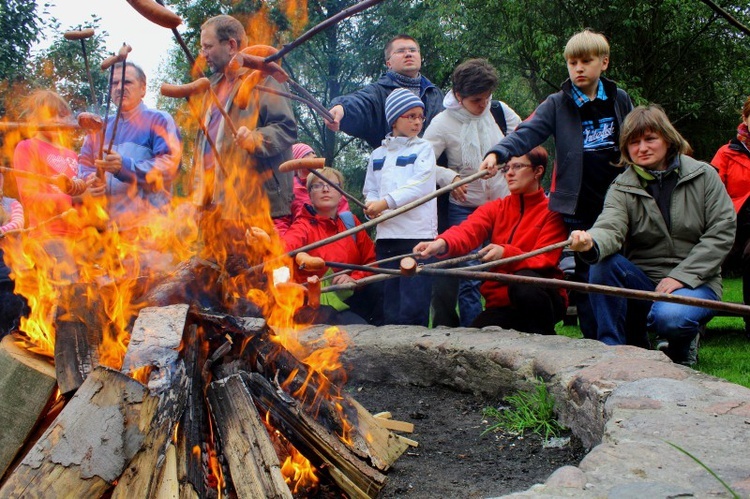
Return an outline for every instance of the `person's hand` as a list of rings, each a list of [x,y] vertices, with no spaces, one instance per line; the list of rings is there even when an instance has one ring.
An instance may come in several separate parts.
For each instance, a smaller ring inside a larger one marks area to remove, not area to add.
[[[387,203],[384,199],[380,199],[382,200],[373,201],[366,204],[366,208],[364,212],[367,217],[371,219],[377,218],[384,211],[389,208]]]
[[[665,277],[658,283],[655,290],[656,292],[670,294],[676,290],[684,287],[684,284],[677,280],[669,277]]]
[[[332,122],[326,119],[324,120],[327,127],[334,132],[339,131],[340,127],[340,123],[344,116],[344,108],[340,105],[336,105],[328,111],[334,119]]]
[[[465,184],[454,188],[451,192],[451,196],[457,201],[462,202],[466,202],[467,184]],[[461,177],[457,175],[452,181],[453,184],[461,180]]]
[[[91,173],[84,179],[87,187],[86,192],[87,193],[92,196],[104,196],[106,191],[106,185],[105,181],[98,178],[95,173]]]
[[[251,130],[247,127],[243,125],[238,128],[235,139],[235,143],[240,147],[251,153],[253,153],[261,147],[263,143],[263,137],[261,133],[255,130]]]
[[[503,257],[504,251],[504,247],[493,243],[486,246],[478,251],[478,256],[479,254],[481,262],[488,262],[492,261],[499,260]]]
[[[479,170],[486,170],[491,174],[483,178],[491,178],[495,176],[498,172],[498,163],[497,165],[498,158],[495,153],[489,153],[484,159],[480,165]]]
[[[341,275],[334,276],[331,280],[333,285],[343,284],[356,282],[357,281],[348,274],[339,274]]]
[[[122,156],[116,152],[112,151],[107,153],[102,160],[95,160],[94,164],[98,168],[115,175],[121,171],[122,167]]]
[[[594,245],[594,241],[590,234],[585,231],[580,230],[576,230],[571,232],[570,236],[571,240],[570,249],[577,252],[583,252],[588,251],[592,249]]]
[[[447,242],[443,239],[437,239],[433,241],[426,241],[418,243],[413,249],[413,253],[418,253],[418,258],[423,259],[430,258],[428,257],[444,254],[447,250]]]

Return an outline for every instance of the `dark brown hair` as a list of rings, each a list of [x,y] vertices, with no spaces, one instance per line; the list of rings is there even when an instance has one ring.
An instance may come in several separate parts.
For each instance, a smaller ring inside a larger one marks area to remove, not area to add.
[[[496,69],[485,59],[480,59],[470,59],[462,63],[455,68],[452,74],[452,83],[453,91],[456,96],[467,97],[484,93],[488,91],[494,91],[498,84],[499,79]]]

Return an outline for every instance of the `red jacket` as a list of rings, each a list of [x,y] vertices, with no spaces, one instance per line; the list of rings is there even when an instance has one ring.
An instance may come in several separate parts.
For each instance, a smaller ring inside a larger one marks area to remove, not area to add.
[[[449,229],[437,237],[445,240],[448,246],[448,256],[460,256],[470,252],[488,240],[504,248],[503,258],[511,257],[563,241],[567,238],[567,230],[560,214],[549,211],[547,198],[542,189],[534,193],[522,195],[512,194],[504,198],[489,202],[481,206],[462,223]],[[538,272],[545,277],[562,279],[564,276],[558,265],[562,252],[562,248],[516,262],[494,268],[494,272],[511,274],[523,269],[530,269]],[[507,285],[501,282],[485,281],[481,286],[480,290],[486,301],[486,308],[504,307],[510,305]],[[567,302],[567,293],[561,287],[558,292]]]
[[[739,212],[742,206],[750,194],[750,152],[740,143],[735,138],[718,150],[711,162],[712,165],[718,168],[720,177],[727,190],[732,200],[736,212]]]
[[[287,251],[291,251],[347,230],[343,221],[337,216],[335,220],[311,213],[312,207],[307,204],[282,237]],[[364,265],[375,261],[375,251],[373,242],[364,230],[353,235],[307,252],[312,256],[320,257],[327,261]],[[315,272],[295,272],[295,277],[298,282],[305,282],[307,277],[314,274],[322,277],[328,268]],[[356,280],[371,274],[361,271],[353,271],[350,275]],[[355,224],[360,226],[360,221],[355,217]],[[334,272],[340,270],[333,268]]]

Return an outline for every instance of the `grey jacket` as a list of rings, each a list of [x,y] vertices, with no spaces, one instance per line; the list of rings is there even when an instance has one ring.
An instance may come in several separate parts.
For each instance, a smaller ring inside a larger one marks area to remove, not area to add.
[[[736,217],[731,200],[714,168],[707,164],[682,155],[678,172],[679,178],[671,197],[671,231],[667,226],[654,198],[647,193],[635,171],[630,167],[617,177],[608,190],[603,211],[589,232],[598,247],[597,262],[623,249],[624,256],[640,268],[656,283],[666,277],[671,277],[693,289],[706,283],[719,297],[722,293],[720,267],[733,244],[736,227]]]

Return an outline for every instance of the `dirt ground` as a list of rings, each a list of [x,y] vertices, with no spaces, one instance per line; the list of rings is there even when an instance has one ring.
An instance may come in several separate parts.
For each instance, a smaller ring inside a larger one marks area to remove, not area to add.
[[[528,434],[524,437],[499,433],[480,434],[491,424],[482,417],[483,407],[503,405],[502,400],[486,400],[443,388],[406,386],[370,385],[349,386],[350,393],[373,414],[383,411],[390,411],[394,419],[411,422],[415,425],[415,432],[406,436],[419,442],[419,447],[408,449],[387,473],[388,481],[379,498],[459,498],[463,499],[493,497],[528,489],[531,485],[542,482],[556,469],[564,465],[577,465],[587,452],[574,437],[568,446],[561,448],[543,448],[541,438]]]

